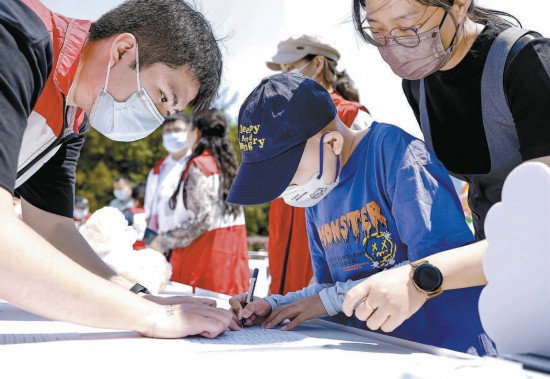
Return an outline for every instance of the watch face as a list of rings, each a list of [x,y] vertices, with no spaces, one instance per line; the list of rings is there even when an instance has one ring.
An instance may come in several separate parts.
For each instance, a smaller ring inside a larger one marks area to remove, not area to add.
[[[413,277],[414,281],[421,290],[430,293],[435,291],[441,286],[442,282],[442,276],[440,270],[430,264],[422,264],[415,269]]]

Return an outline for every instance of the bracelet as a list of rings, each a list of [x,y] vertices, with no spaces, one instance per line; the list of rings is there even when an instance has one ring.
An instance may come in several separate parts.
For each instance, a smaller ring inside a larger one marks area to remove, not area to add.
[[[151,293],[147,288],[142,285],[138,283],[136,283],[131,289],[130,287],[130,291],[136,294],[140,293],[151,294]]]

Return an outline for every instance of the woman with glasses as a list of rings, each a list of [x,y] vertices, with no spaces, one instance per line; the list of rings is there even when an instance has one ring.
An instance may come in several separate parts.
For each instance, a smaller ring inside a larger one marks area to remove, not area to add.
[[[453,253],[451,260],[447,251],[430,258],[442,272],[446,289],[459,288],[486,284],[482,266],[482,259],[487,247],[484,230],[484,220],[490,207],[500,201],[503,183],[510,171],[523,162],[531,160],[550,162],[550,46],[550,40],[515,26],[519,21],[507,13],[479,7],[474,0],[353,0],[353,17],[356,28],[364,41],[377,47],[382,57],[397,75],[403,78],[403,89],[421,127],[426,144],[431,147],[452,176],[469,183],[469,203],[473,216],[477,243],[457,249],[461,254]],[[407,295],[396,289],[395,281],[405,283],[410,279],[408,269],[397,269],[382,273],[371,281],[357,286],[347,301],[345,311],[350,315],[357,300],[368,295],[369,302],[386,309],[388,301],[377,295],[384,293],[386,299],[407,299]],[[363,315],[362,305],[358,305],[358,313]],[[391,281],[392,287],[386,292]]]

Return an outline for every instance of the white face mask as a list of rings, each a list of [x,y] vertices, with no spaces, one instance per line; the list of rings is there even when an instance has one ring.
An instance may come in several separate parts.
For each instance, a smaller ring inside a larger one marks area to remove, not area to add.
[[[301,185],[293,185],[288,187],[281,195],[286,204],[290,205],[290,206],[303,208],[313,206],[317,204],[333,189],[339,184],[340,164],[340,156],[337,156],[336,177],[332,183],[327,184],[323,173],[323,144],[324,134],[321,139],[320,158],[320,165],[321,171],[316,173],[305,183]]]
[[[163,145],[166,150],[170,153],[175,153],[180,152],[187,148],[187,140],[188,132],[181,132],[167,133],[163,134]]]
[[[113,192],[114,195],[116,199],[120,201],[124,201],[128,199],[129,197],[127,193],[124,189],[115,189]]]
[[[88,214],[88,209],[75,208],[73,214],[74,218],[79,221],[85,218]]]
[[[299,73],[303,74],[302,71],[304,69],[313,61],[310,61],[308,62],[302,66],[301,67],[290,70],[289,73]]]
[[[140,86],[139,69],[138,48],[136,43],[136,61],[137,83],[137,91],[132,94],[129,99],[123,102],[118,102],[107,92],[107,88],[110,72],[110,65],[108,66],[106,79],[104,87],[99,93],[94,102],[89,118],[91,126],[106,137],[116,141],[120,141],[129,142],[141,139],[149,135],[161,125],[164,119],[147,93],[145,89]]]

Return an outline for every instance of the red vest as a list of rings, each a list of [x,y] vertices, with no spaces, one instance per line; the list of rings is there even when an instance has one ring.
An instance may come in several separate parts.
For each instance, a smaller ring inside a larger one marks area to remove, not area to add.
[[[18,161],[18,171],[24,170],[27,166],[32,167],[17,181],[16,186],[20,185],[42,166],[57,151],[58,147],[51,149],[58,142],[58,138],[63,134],[77,133],[84,119],[84,113],[81,109],[77,110],[72,125],[67,125],[64,132],[64,102],[74,78],[85,42],[91,25],[91,21],[72,19],[54,13],[37,0],[23,0],[21,1],[37,14],[50,34],[54,55],[52,70],[45,84],[33,110],[28,120]],[[42,159],[34,160],[36,156],[42,156]]]
[[[339,94],[335,92],[331,92],[330,95],[337,109],[337,112],[340,119],[346,126],[350,127],[355,119],[360,109],[370,114],[367,108],[363,105],[357,102],[350,101],[345,99]]]
[[[212,229],[206,232],[193,241],[188,247],[173,249],[170,259],[173,271],[171,280],[197,287],[229,295],[247,291],[250,277],[250,271],[248,263],[248,245],[245,225],[241,223],[230,224],[222,227]],[[208,177],[219,174],[219,169],[212,155],[208,151],[193,159],[188,166],[195,165],[202,173]],[[188,173],[188,168],[183,175],[184,180]]]
[[[284,272],[285,278],[282,294],[299,290],[307,286],[313,276],[312,266],[309,249],[305,217],[305,210],[302,208],[295,208],[286,204],[283,199],[277,199],[271,202],[269,214],[269,234],[268,247],[269,269],[271,275],[270,292],[273,294],[279,294]],[[284,270],[285,260],[285,255],[289,255],[286,260],[286,270]]]

